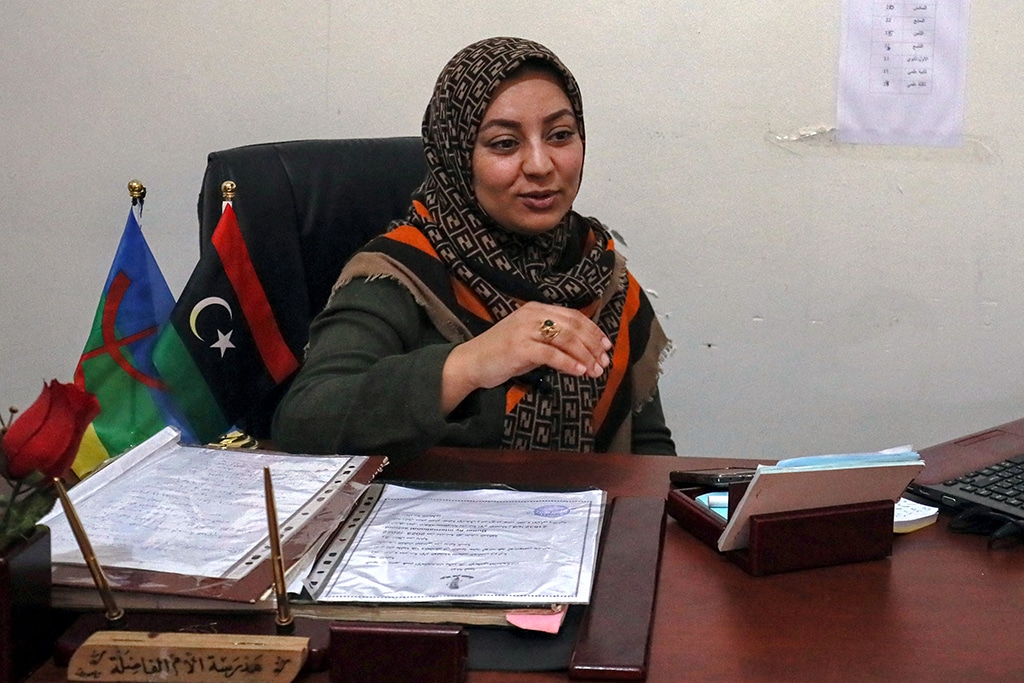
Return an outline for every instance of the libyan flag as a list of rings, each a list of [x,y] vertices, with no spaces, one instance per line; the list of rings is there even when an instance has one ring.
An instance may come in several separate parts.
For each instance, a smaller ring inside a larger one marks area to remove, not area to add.
[[[80,477],[92,470],[106,458],[117,455],[138,444],[168,424],[169,405],[164,385],[151,359],[159,326],[166,321],[175,304],[174,299],[144,237],[134,207],[130,211],[98,305],[91,331],[75,371],[75,384],[96,395],[102,409],[87,431],[72,468]]]
[[[211,441],[245,419],[250,409],[288,379],[300,367],[297,357],[283,337],[237,220],[232,205],[228,203],[213,234],[211,248],[205,249],[171,314],[169,324],[161,333],[153,353],[154,363],[174,402],[194,436],[201,442]]]

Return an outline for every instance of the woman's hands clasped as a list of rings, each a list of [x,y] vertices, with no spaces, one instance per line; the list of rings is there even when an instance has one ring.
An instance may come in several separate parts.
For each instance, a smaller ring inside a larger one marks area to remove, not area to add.
[[[595,323],[577,310],[535,302],[528,302],[497,323],[486,332],[455,347],[449,355],[442,372],[442,410],[446,416],[473,390],[491,388],[543,366],[572,375],[599,377],[610,363],[611,342]]]

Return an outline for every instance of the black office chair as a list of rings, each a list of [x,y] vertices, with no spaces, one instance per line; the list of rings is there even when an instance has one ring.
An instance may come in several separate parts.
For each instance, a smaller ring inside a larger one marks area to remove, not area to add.
[[[253,262],[285,341],[298,358],[302,357],[311,320],[323,307],[342,267],[352,253],[385,229],[388,223],[407,214],[411,193],[425,178],[426,169],[419,137],[290,141],[251,145],[210,153],[198,204],[201,256],[212,247],[211,238],[222,214],[221,184],[228,179],[237,184],[233,206]],[[237,419],[237,425],[253,436],[267,437],[274,409],[287,387],[287,381],[265,397],[257,397]]]

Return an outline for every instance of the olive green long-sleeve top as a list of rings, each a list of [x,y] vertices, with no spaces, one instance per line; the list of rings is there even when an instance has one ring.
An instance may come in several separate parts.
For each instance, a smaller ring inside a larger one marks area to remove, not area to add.
[[[500,448],[505,410],[505,386],[475,391],[447,417],[441,413],[441,382],[443,365],[454,344],[443,338],[407,289],[390,278],[358,279],[337,290],[311,326],[309,344],[304,365],[278,407],[271,432],[276,446],[286,451],[312,453],[383,454],[395,460],[411,457],[435,445]],[[675,448],[665,421],[658,394],[632,417],[632,453],[675,454]]]

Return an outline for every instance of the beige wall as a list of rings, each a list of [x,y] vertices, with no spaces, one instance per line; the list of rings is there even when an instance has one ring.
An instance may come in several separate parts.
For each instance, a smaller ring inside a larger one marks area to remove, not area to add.
[[[208,151],[272,139],[415,135],[434,78],[451,53],[477,38],[513,33],[544,41],[574,70],[583,89],[588,123],[588,159],[578,210],[599,217],[624,237],[634,270],[648,289],[676,347],[663,380],[664,403],[681,452],[777,456],[872,449],[910,443],[920,447],[1024,415],[1024,233],[1022,229],[1024,144],[1019,118],[1024,4],[1002,0],[975,3],[968,55],[967,145],[955,150],[840,146],[821,136],[791,141],[805,131],[833,126],[840,0],[518,3],[453,1],[81,3],[7,0],[0,34],[0,402],[27,405],[48,378],[69,379],[84,343],[128,208],[126,181],[139,177],[149,189],[143,228],[173,291],[179,293],[197,257],[196,198]]]

